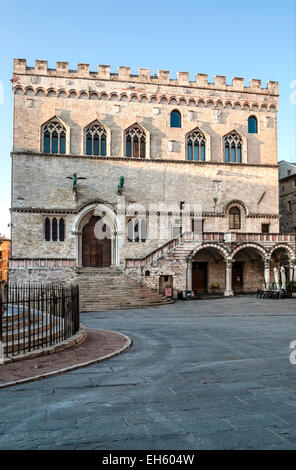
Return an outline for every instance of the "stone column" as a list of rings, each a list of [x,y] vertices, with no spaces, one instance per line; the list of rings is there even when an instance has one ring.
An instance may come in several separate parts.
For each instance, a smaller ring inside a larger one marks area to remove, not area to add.
[[[270,288],[270,272],[271,262],[271,258],[265,258],[264,261],[264,278],[266,290]]]
[[[76,267],[78,267],[82,266],[82,231],[72,231],[72,236],[76,237],[75,238],[75,253],[76,263]]]
[[[294,274],[296,270],[295,259],[291,259],[289,263],[289,281],[294,281],[295,275],[296,274]]]
[[[233,296],[232,283],[232,271],[233,259],[231,258],[227,258],[225,262],[226,264],[226,288],[224,294],[224,296]]]
[[[187,289],[192,290],[192,260],[188,260],[187,269],[187,279],[186,281]]]

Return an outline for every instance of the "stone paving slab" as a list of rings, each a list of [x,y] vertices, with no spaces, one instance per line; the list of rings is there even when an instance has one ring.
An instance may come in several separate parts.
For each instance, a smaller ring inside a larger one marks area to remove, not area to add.
[[[4,364],[0,365],[0,388],[11,386],[60,374],[79,368],[88,366],[91,364],[116,356],[131,346],[131,340],[126,336],[112,331],[87,329],[87,339],[81,344],[72,348],[48,355],[25,359],[17,362]]]
[[[271,300],[245,296],[230,299],[178,302],[172,306],[145,309],[87,313],[82,315],[82,321],[89,328],[102,328],[122,332],[133,339],[133,346],[125,353],[110,360],[54,377],[0,390],[0,449],[101,449],[105,450],[156,449],[247,449],[296,450],[296,367],[289,362],[289,345],[296,337],[296,299]]]

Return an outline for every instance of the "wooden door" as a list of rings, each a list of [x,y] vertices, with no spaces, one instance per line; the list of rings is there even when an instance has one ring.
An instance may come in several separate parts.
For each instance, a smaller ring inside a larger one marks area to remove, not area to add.
[[[238,293],[243,292],[243,263],[241,262],[237,262],[233,264],[232,271],[232,288],[234,293]]]
[[[82,237],[82,260],[83,266],[88,267],[102,267],[111,265],[111,239],[110,232],[109,228],[105,225],[103,227],[103,232],[106,232],[106,237],[101,240],[96,238],[95,231],[95,227],[96,223],[100,220],[100,217],[93,216],[90,220],[88,224],[84,227]]]
[[[195,292],[199,293],[203,293],[207,292],[207,263],[203,262],[193,262],[192,265],[192,291]]]

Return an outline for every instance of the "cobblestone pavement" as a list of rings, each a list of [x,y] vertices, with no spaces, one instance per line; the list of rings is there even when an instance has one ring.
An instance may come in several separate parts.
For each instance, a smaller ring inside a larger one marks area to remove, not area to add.
[[[228,299],[180,302],[170,306],[137,310],[82,314],[82,322],[89,328],[107,329],[124,333],[133,340],[132,348],[116,358],[59,376],[6,389],[0,390],[0,449],[244,449],[296,449],[296,367],[289,363],[289,343],[296,338],[296,300],[258,300],[252,297],[237,297]]]

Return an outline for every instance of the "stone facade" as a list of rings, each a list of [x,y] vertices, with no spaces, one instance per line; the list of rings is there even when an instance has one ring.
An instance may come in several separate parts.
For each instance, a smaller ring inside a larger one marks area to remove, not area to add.
[[[282,233],[296,233],[296,173],[290,175],[280,179],[279,182],[279,193],[280,221],[280,229]]]
[[[213,84],[209,83],[207,75],[197,74],[194,81],[190,81],[188,73],[179,72],[176,79],[171,79],[168,70],[151,76],[149,69],[139,69],[138,75],[131,75],[129,67],[120,67],[117,74],[111,73],[109,66],[100,65],[97,72],[90,72],[88,64],[78,64],[78,71],[70,71],[66,62],[58,62],[56,69],[49,69],[46,61],[36,61],[35,67],[27,67],[25,59],[15,59],[13,76],[14,110],[12,201],[12,251],[11,278],[16,281],[23,279],[35,281],[54,279],[65,280],[75,278],[75,271],[84,264],[84,229],[93,217],[102,217],[111,232],[111,266],[121,266],[128,275],[149,286],[158,289],[163,276],[172,276],[174,293],[193,288],[192,273],[196,262],[207,266],[206,289],[210,294],[218,290],[232,296],[232,264],[239,261],[243,266],[243,291],[250,293],[262,285],[264,269],[276,251],[285,253],[285,263],[294,263],[294,237],[289,235],[286,239],[279,239],[277,138],[278,83],[270,81],[264,89],[260,80],[251,80],[247,87],[242,78],[233,78],[231,85],[226,85],[226,77],[216,76]],[[100,142],[100,154],[90,155],[88,149],[89,125],[103,129],[104,148]],[[129,129],[140,132],[145,150],[135,158],[127,156]],[[63,131],[63,142],[59,140],[59,151],[49,152],[45,145],[54,145],[52,136],[46,141],[47,126],[53,124]],[[190,136],[193,131],[201,136],[199,160],[190,159]],[[232,155],[232,142],[236,142],[236,155],[233,161],[227,161],[226,144],[229,135]],[[141,226],[144,233],[129,240],[128,220],[134,228]],[[193,218],[203,224],[201,238],[196,237],[192,227]],[[231,225],[232,211],[235,207],[239,212],[239,225]],[[172,111],[180,115],[180,127],[172,125]],[[250,132],[248,121],[251,116],[256,122],[256,132]],[[117,190],[121,175],[124,179],[123,193]],[[74,174],[83,179],[73,182]],[[161,230],[162,223],[167,224],[167,230]]]

